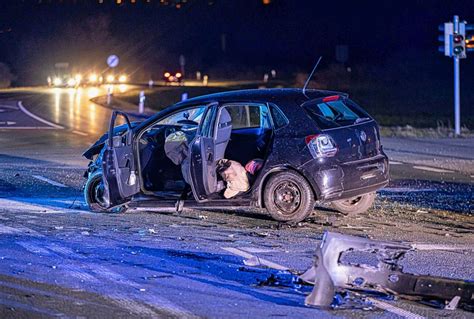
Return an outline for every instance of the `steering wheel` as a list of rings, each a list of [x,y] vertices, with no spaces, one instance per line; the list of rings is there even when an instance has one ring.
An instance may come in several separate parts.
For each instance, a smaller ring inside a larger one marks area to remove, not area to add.
[[[172,134],[176,132],[176,128],[171,126],[170,127],[166,127],[164,134],[165,138],[166,138],[171,134]]]

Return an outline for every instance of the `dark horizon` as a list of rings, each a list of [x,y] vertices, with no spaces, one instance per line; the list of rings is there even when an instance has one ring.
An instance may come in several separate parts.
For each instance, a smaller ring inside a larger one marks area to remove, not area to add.
[[[209,0],[167,1],[170,5],[163,5],[156,1],[149,2],[122,0],[122,5],[117,5],[115,1],[89,1],[71,0],[51,1],[24,1],[11,5],[3,1],[0,5],[0,61],[9,65],[20,81],[37,76],[38,70],[31,74],[31,69],[51,69],[56,62],[66,62],[83,67],[88,66],[105,67],[104,57],[115,52],[121,57],[122,65],[128,72],[159,72],[163,69],[177,68],[179,55],[183,54],[190,69],[211,69],[231,65],[241,69],[257,69],[273,67],[288,73],[298,70],[309,70],[319,55],[324,56],[322,68],[335,62],[335,45],[347,45],[349,50],[348,65],[366,64],[383,66],[388,63],[401,63],[411,58],[447,66],[450,61],[437,52],[438,25],[451,19],[457,13],[461,19],[473,22],[474,1],[391,1],[387,2],[351,1],[325,2],[272,0],[267,6],[260,0],[230,1]],[[41,79],[50,71],[44,70]],[[225,38],[225,52],[223,48],[223,38]],[[471,61],[464,64],[472,66]]]

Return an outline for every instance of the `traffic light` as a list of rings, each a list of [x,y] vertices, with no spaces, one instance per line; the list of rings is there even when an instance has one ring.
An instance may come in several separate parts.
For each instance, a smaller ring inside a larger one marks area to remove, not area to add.
[[[455,32],[451,35],[450,40],[451,38],[451,56],[461,58],[466,58],[466,51],[465,24],[463,23],[459,23],[459,30],[457,33]]]
[[[443,32],[437,39],[445,44],[439,47],[439,51],[443,53],[446,56],[453,58],[454,66],[454,124],[455,128],[454,130],[455,136],[459,136],[461,133],[461,120],[460,97],[460,59],[466,58],[466,52],[474,52],[474,48],[471,44],[471,41],[474,41],[474,36],[466,33],[470,31],[474,31],[474,24],[469,24],[465,21],[461,22],[459,20],[459,16],[455,15],[452,22],[447,22],[438,26],[438,30]]]

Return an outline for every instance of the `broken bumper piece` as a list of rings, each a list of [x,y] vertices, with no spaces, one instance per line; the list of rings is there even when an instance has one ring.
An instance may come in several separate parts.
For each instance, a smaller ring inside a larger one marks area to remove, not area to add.
[[[429,276],[408,274],[402,271],[402,267],[398,263],[408,251],[415,250],[413,246],[399,243],[374,241],[365,238],[326,232],[321,243],[316,252],[314,265],[299,277],[304,281],[314,285],[312,293],[306,297],[305,304],[310,306],[329,307],[333,301],[336,289],[384,293],[394,295],[418,297],[424,299],[434,299],[447,301],[456,300],[470,308],[474,303],[474,282]],[[370,253],[377,258],[377,265],[369,265],[357,263],[343,262],[343,254],[355,252]]]

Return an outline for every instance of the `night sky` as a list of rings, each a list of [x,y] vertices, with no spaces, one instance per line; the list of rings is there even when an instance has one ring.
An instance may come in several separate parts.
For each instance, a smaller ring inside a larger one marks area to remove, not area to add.
[[[446,1],[308,1],[272,0],[270,4],[264,5],[261,0],[214,0],[189,0],[178,9],[173,5],[161,5],[158,0],[151,0],[148,4],[138,0],[132,5],[129,0],[123,0],[121,5],[106,0],[100,5],[98,1],[44,0],[39,4],[35,1],[14,1],[2,0],[0,7],[0,61],[8,64],[21,80],[33,80],[43,68],[42,76],[57,62],[67,61],[79,67],[103,67],[104,57],[111,53],[116,53],[123,59],[121,66],[129,72],[141,74],[177,67],[179,54],[184,54],[191,69],[211,69],[221,65],[234,65],[242,69],[273,67],[286,71],[310,68],[319,55],[323,55],[326,65],[335,61],[335,45],[346,44],[349,48],[349,64],[355,65],[363,63],[379,65],[416,56],[425,55],[429,59],[447,62],[437,50],[438,25],[451,19],[454,14],[474,23],[474,1],[468,0]],[[222,37],[225,37],[225,51],[222,50]]]

